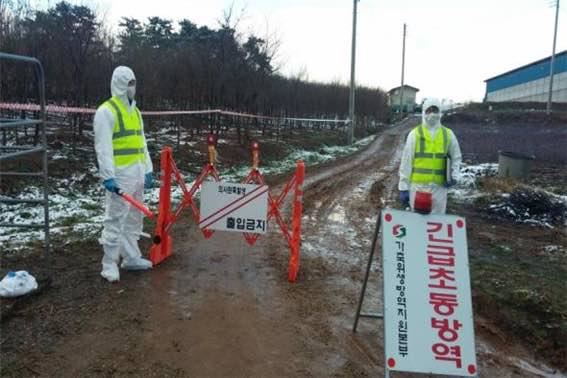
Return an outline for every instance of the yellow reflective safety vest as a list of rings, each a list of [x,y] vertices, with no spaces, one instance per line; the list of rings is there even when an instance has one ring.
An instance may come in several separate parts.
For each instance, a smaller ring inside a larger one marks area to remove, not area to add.
[[[143,162],[145,158],[144,141],[142,134],[142,124],[140,111],[136,106],[133,112],[128,111],[122,102],[118,97],[114,96],[101,105],[106,106],[112,111],[115,121],[113,131],[112,143],[113,147],[114,165],[117,167],[123,167],[131,165],[138,162]]]
[[[416,140],[412,171],[410,182],[418,184],[427,184],[432,183],[442,185],[446,182],[447,157],[451,134],[448,128],[441,126],[433,140],[431,135],[424,125],[419,125],[414,129]]]

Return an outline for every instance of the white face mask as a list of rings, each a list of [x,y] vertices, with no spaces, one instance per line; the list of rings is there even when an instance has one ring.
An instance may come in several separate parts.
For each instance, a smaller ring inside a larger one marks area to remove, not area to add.
[[[440,122],[441,116],[439,113],[431,113],[425,115],[425,121],[428,126],[434,126],[438,124]]]
[[[134,86],[128,86],[127,89],[127,96],[129,100],[133,100],[135,96],[136,91],[136,87]]]

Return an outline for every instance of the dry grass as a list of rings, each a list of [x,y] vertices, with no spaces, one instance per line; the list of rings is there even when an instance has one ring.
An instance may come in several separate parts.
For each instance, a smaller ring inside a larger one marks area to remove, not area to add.
[[[482,188],[482,191],[486,192],[490,194],[503,193],[510,193],[523,185],[520,181],[514,178],[508,177],[502,177],[495,176],[491,177],[484,177],[480,179],[478,183],[480,188]]]

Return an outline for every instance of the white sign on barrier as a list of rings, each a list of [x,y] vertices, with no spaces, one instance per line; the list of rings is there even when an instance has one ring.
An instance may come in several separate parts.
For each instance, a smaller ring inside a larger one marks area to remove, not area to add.
[[[467,376],[477,375],[467,244],[465,218],[447,215],[424,215],[398,210],[384,210],[382,214],[382,236],[384,287],[385,356],[388,370]]]
[[[216,182],[207,181],[203,183],[201,194],[200,212],[201,218],[198,226],[203,229],[211,229],[225,231],[243,232],[264,234],[267,230],[268,186],[262,185]]]

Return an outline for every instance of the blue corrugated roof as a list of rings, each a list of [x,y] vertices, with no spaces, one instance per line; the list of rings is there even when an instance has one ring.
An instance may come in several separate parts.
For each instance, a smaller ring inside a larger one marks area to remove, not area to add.
[[[549,76],[551,59],[551,56],[546,58],[515,69],[486,80],[485,80],[487,87],[487,93],[493,92],[499,90],[528,82]],[[554,74],[565,72],[567,72],[567,50],[566,50],[555,55],[554,70]]]

